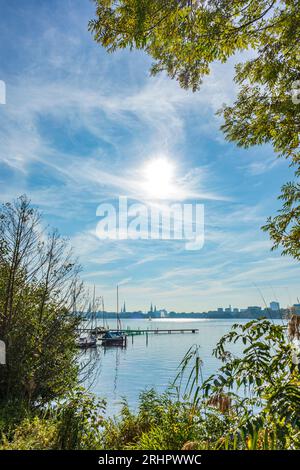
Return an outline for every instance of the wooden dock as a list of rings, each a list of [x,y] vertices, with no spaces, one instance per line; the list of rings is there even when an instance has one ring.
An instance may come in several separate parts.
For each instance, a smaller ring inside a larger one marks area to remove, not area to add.
[[[133,329],[130,328],[122,330],[110,329],[108,330],[114,332],[118,331],[123,334],[127,336],[133,336],[153,334],[183,334],[188,333],[195,334],[199,332],[199,329],[193,328],[174,328],[176,329],[171,328],[159,329],[161,328],[137,329]],[[82,332],[89,332],[92,330],[89,328],[83,328],[79,330]],[[99,331],[99,335],[103,334],[103,332]]]
[[[199,330],[197,329],[192,328],[188,329],[188,328],[173,329],[167,328],[169,329],[160,329],[158,328],[152,329],[148,328],[150,329],[130,329],[122,330],[122,333],[128,336],[144,335],[151,334],[179,334],[190,333],[195,334],[199,332]]]

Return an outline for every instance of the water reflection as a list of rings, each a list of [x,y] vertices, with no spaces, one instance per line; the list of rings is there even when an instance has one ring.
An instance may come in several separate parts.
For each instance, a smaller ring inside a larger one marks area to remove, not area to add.
[[[198,344],[203,365],[202,371],[204,380],[217,370],[220,365],[219,361],[211,354],[218,340],[226,333],[236,321],[228,320],[208,320],[172,321],[166,319],[162,320],[152,320],[151,329],[160,328],[199,328],[199,334],[147,334],[128,337],[127,348],[113,347],[99,347],[95,350],[86,351],[87,361],[91,365],[90,372],[91,376],[86,377],[86,385],[97,395],[106,399],[108,403],[108,414],[116,413],[120,407],[121,399],[126,397],[131,407],[135,408],[137,404],[139,393],[144,390],[154,387],[158,392],[163,392],[174,379],[177,373],[180,362],[187,351],[194,344]],[[142,320],[127,320],[122,327],[134,329],[149,329],[149,322]]]

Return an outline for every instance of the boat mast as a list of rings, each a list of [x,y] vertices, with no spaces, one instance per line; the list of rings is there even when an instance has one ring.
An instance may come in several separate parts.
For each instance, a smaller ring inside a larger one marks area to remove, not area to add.
[[[93,330],[94,326],[96,327],[97,326],[93,324],[96,322],[94,322],[95,318],[95,284],[93,290],[93,295],[92,312],[92,316],[91,327]]]
[[[102,309],[103,324],[103,328],[107,328],[108,327],[107,322],[105,319],[105,315],[104,311],[105,313],[104,302],[104,298],[102,295],[101,299]]]
[[[117,329],[118,331],[121,330],[121,322],[119,314],[119,287],[117,284]]]

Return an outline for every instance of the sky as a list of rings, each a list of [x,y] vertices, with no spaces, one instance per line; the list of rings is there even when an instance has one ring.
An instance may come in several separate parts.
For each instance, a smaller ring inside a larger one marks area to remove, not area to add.
[[[6,202],[26,193],[43,214],[45,224],[58,228],[61,234],[69,239],[82,266],[82,278],[89,289],[96,285],[97,295],[104,295],[106,309],[114,310],[116,302],[116,284],[120,286],[120,301],[126,300],[127,310],[148,310],[151,302],[159,308],[180,311],[206,311],[230,305],[241,308],[277,300],[284,306],[297,302],[300,270],[298,263],[272,250],[268,235],[259,230],[269,215],[274,215],[281,205],[277,200],[281,185],[293,177],[286,161],[277,158],[270,146],[266,145],[245,150],[225,141],[219,128],[223,119],[214,113],[225,103],[232,103],[237,91],[233,82],[234,64],[246,56],[235,57],[225,64],[213,64],[211,75],[206,78],[199,92],[194,93],[180,89],[179,84],[163,74],[153,77],[148,74],[152,59],[140,51],[119,51],[111,55],[94,42],[87,26],[95,11],[94,4],[87,0],[0,0],[0,79],[6,84],[6,105],[0,104],[0,201]],[[171,203],[199,205],[204,208],[204,245],[199,249],[189,250],[185,240],[125,239],[99,238],[97,228],[100,220],[98,206],[106,203],[116,207],[120,196],[127,197],[129,205],[139,203],[148,209],[155,207],[167,214]]]

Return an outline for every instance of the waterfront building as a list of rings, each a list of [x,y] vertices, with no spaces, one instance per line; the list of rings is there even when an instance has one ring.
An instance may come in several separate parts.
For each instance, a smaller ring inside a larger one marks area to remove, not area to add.
[[[300,315],[300,304],[294,304],[293,307],[294,312],[298,315]]]
[[[278,311],[280,310],[280,306],[279,302],[275,301],[271,301],[273,302],[270,302],[270,309],[273,311]]]
[[[168,311],[165,309],[160,309],[158,313],[159,313],[160,318],[164,318],[168,317]]]
[[[262,308],[258,306],[248,306],[247,311],[249,313],[252,315],[256,316],[258,314],[262,313]]]

